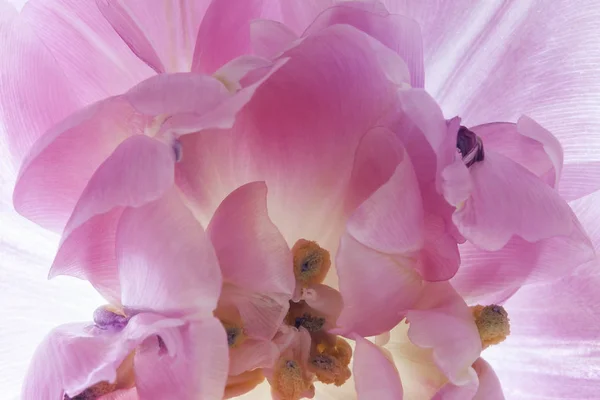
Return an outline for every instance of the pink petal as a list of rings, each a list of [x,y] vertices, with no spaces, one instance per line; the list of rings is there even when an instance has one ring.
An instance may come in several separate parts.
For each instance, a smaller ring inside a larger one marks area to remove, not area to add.
[[[200,115],[212,112],[222,103],[230,97],[228,91],[220,81],[213,77],[204,75],[188,73],[179,73],[175,74],[162,74],[146,80],[137,85],[127,92],[124,96],[137,111],[145,115],[156,116],[163,114],[172,115],[182,113],[194,113]]]
[[[339,286],[344,302],[344,308],[338,320],[339,329],[334,331],[345,333],[355,332],[362,336],[372,336],[388,331],[403,319],[407,310],[412,307],[417,300],[422,286],[421,278],[415,270],[411,268],[409,260],[380,253],[361,244],[346,233],[342,238],[336,260],[339,279]]]
[[[553,187],[557,187],[562,167],[563,155],[561,145],[553,135],[530,118],[523,116],[518,120],[517,124],[505,123],[497,123],[482,125],[471,128],[483,141],[485,150],[491,150],[504,156],[518,163]]]
[[[599,96],[596,64],[600,59],[600,43],[595,35],[598,4],[590,2],[574,8],[567,2],[548,8],[546,2],[537,0],[527,3],[518,1],[474,4],[469,1],[457,1],[450,4],[388,0],[387,4],[399,11],[405,10],[422,25],[428,79],[427,88],[440,102],[448,115],[462,115],[468,127],[492,121],[515,121],[523,114],[528,115],[558,137],[565,149],[566,164],[586,160],[598,160],[600,142],[597,135],[600,117],[595,111]],[[464,21],[481,21],[465,29]]]
[[[452,280],[452,284],[457,290],[468,302],[488,304],[504,300],[507,294],[513,292],[523,285],[550,281],[577,273],[586,268],[587,263],[596,260],[593,246],[583,229],[573,216],[574,231],[569,235],[544,239],[535,243],[531,243],[514,236],[502,249],[495,251],[488,251],[479,249],[471,243],[466,243],[460,247],[462,261],[461,267],[456,275]]]
[[[93,385],[102,381],[114,382],[117,377],[117,369],[123,360],[140,344],[147,338],[165,333],[183,324],[181,320],[164,318],[155,314],[143,313],[131,318],[125,328],[119,332],[100,329],[91,324],[77,323],[61,326],[52,331],[38,348],[34,356],[24,383],[22,396],[24,400],[54,399],[61,398],[64,393],[72,397]],[[49,359],[57,362],[48,363]]]
[[[253,74],[259,71],[267,71],[273,68],[274,64],[268,59],[251,55],[245,55],[232,60],[217,70],[213,75],[214,76],[225,84],[229,90],[234,92],[240,90],[246,82],[245,78],[246,78],[248,74]]]
[[[133,53],[159,74],[167,71],[152,45],[144,34],[141,28],[128,13],[124,7],[117,1],[107,0],[96,0],[96,4],[106,20],[111,24],[115,31],[127,45]]]
[[[250,27],[250,33],[251,45],[254,53],[259,56],[267,58],[272,58],[280,54],[293,44],[299,37],[284,24],[276,21],[266,20],[256,20],[251,22]]]
[[[122,142],[116,149],[100,166],[94,173],[83,191],[65,228],[64,235],[69,235],[72,230],[78,227],[93,216],[105,213],[116,207],[138,207],[161,197],[173,184],[175,156],[172,148],[163,143],[144,135],[135,135]]]
[[[67,236],[63,238],[53,262],[49,274],[49,280],[59,275],[66,275],[71,276],[89,281],[110,304],[120,304],[121,291],[116,260],[115,245],[115,237],[118,224],[123,211],[123,207],[118,207],[106,213],[94,216],[75,229]]]
[[[406,316],[409,326],[408,336],[412,343],[420,347],[433,349],[433,357],[435,362],[453,384],[462,385],[470,381],[472,372],[471,366],[479,356],[482,349],[479,334],[470,310],[460,296],[447,281],[438,283],[430,283],[425,286],[420,299],[416,307],[408,312]]]
[[[314,20],[322,11],[336,4],[336,0],[308,0],[300,2],[292,0],[280,0],[279,3],[281,10],[282,19],[285,25],[289,27],[298,34],[301,34]]]
[[[240,187],[227,196],[218,207],[207,229],[207,233],[215,249],[224,279],[229,282],[255,292],[267,292],[287,294],[291,297],[294,290],[295,280],[291,266],[293,262],[289,247],[277,228],[269,218],[267,207],[267,188],[264,182],[253,182]]]
[[[35,32],[38,38],[50,51],[68,80],[67,85],[73,87],[83,106],[112,95],[120,94],[144,79],[152,75],[153,71],[135,56],[113,29],[92,1],[63,0],[35,0],[27,3],[21,12],[21,17]]]
[[[135,387],[133,388],[120,390],[110,393],[99,398],[99,400],[139,400],[139,396]]]
[[[48,129],[80,106],[80,101],[69,86],[68,79],[46,46],[39,40],[34,30],[14,9],[10,4],[3,4],[0,20],[0,35],[2,42],[0,49],[0,70],[4,72],[0,76],[0,118],[6,134],[6,142],[13,157],[13,163],[18,166],[35,141]]]
[[[127,208],[123,213],[116,233],[116,251],[121,283],[123,304],[130,308],[185,312],[210,313],[215,309],[222,282],[217,260],[213,248],[201,227],[174,189],[158,200],[137,208]]]
[[[563,167],[560,184],[558,189],[561,197],[567,201],[575,200],[591,194],[596,191],[600,190],[600,161],[592,162],[572,164],[568,164]]]
[[[375,250],[385,253],[400,254],[418,250],[423,246],[423,216],[422,201],[416,176],[407,154],[404,152],[397,155],[397,165],[389,180],[380,187],[355,210],[348,221],[347,226],[348,233],[360,243]]]
[[[454,214],[453,219],[462,234],[473,243],[487,250],[499,250],[514,236],[518,236],[530,242],[561,235],[568,235],[573,229],[569,207],[554,190],[523,167],[502,155],[491,152],[486,152],[485,160],[471,166],[470,171],[473,184],[473,191],[470,198]],[[502,203],[497,201],[503,199]]]
[[[205,14],[199,29],[193,57],[192,71],[208,73],[212,73],[227,62],[241,55],[250,53],[250,20],[260,17],[262,9],[262,0],[248,0],[240,3],[229,0],[213,0],[207,10]]]
[[[229,349],[229,356],[230,360],[229,369],[229,375],[238,375],[246,371],[253,370],[257,368],[270,367],[275,363],[279,356],[279,349],[276,344],[269,340],[268,341],[248,339],[238,347]]]
[[[243,184],[254,181],[265,181],[269,190],[268,200],[269,216],[281,232],[291,247],[300,237],[318,241],[320,245],[331,252],[335,251],[344,216],[341,205],[358,141],[363,134],[373,126],[383,110],[394,98],[395,90],[373,54],[366,35],[348,26],[335,26],[307,38],[283,55],[290,60],[263,82],[252,99],[240,113],[233,129],[227,132],[213,131],[181,138],[184,149],[188,147],[197,156],[183,159],[177,166],[178,182],[193,202],[203,223],[207,223],[220,202],[232,191]],[[370,76],[365,84],[348,87],[347,82],[353,82],[356,76]],[[339,146],[342,135],[345,145]],[[347,110],[362,110],[358,114]]]
[[[326,321],[324,329],[329,329],[335,326],[337,320],[343,309],[344,304],[343,303],[342,297],[339,291],[329,286],[321,284],[317,284],[303,290],[302,295],[302,300],[304,300],[309,307],[317,311],[325,316]]]
[[[46,228],[61,232],[79,197],[96,169],[117,147],[121,142],[133,134],[142,132],[144,120],[132,119],[132,108],[120,98],[114,98],[96,104],[80,111],[55,126],[36,143],[22,165],[13,195],[15,209],[21,214]]]
[[[365,339],[355,334],[356,346],[354,353],[354,359],[353,370],[356,388],[357,399],[362,399],[401,400],[403,397],[403,389],[398,372],[392,360],[386,356],[381,348]]]
[[[235,307],[241,318],[245,334],[249,337],[254,339],[269,340],[273,339],[288,311],[290,296],[278,294],[265,294],[253,292],[233,286],[229,284],[224,284],[219,301],[219,307],[227,308],[231,306]]]
[[[600,355],[598,351],[597,339],[600,334],[600,316],[597,311],[600,278],[597,274],[592,276],[567,277],[550,284],[524,286],[504,304],[511,322],[511,335],[500,345],[486,350],[485,358],[494,367],[508,400],[516,396],[550,398],[588,399],[596,397],[600,371],[594,367],[600,364]]]
[[[200,398],[210,400],[222,400],[227,377],[228,363],[228,350],[225,332],[220,322],[214,317],[197,322],[190,323],[179,330],[179,334],[171,344],[162,337],[169,352],[174,351],[173,355],[161,354],[162,350],[158,342],[146,343],[141,350],[136,352],[135,359],[136,385],[140,398],[151,400],[160,400],[169,398],[184,399]]]
[[[480,358],[473,364],[473,366],[479,378],[479,384],[478,389],[473,400],[504,400],[504,397],[502,387],[492,367],[484,359]]]
[[[332,25],[339,24],[348,24],[368,34],[399,54],[407,64],[410,72],[410,84],[414,87],[422,88],[424,83],[423,50],[420,29],[417,23],[413,20],[400,15],[390,15],[380,3],[354,2],[346,2],[330,8],[319,14],[304,33],[304,37]]]

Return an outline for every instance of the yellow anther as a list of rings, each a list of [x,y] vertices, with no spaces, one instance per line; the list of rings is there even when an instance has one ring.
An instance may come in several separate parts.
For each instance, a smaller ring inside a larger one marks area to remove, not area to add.
[[[302,368],[298,361],[291,359],[282,358],[277,363],[274,369],[273,378],[271,385],[272,390],[278,395],[281,400],[297,400],[301,399],[304,393],[312,389],[313,387],[312,381]]]
[[[245,341],[246,337],[243,330],[242,326],[228,322],[221,321],[225,329],[227,336],[228,345],[231,349],[239,346]]]
[[[316,352],[311,355],[310,364],[311,371],[314,372],[318,380],[326,384],[334,384],[339,387],[346,382],[351,376],[351,372],[349,366],[352,355],[352,350],[349,344],[342,338],[336,336],[335,345],[331,346],[322,342],[315,346]]]
[[[484,306],[479,305],[471,307],[471,309],[480,337],[484,349],[492,345],[498,344],[506,339],[510,333],[510,325],[508,315],[504,308],[498,305],[494,305]]]
[[[323,282],[331,265],[331,261],[329,252],[321,247],[314,241],[308,241],[304,239],[299,239],[292,248],[294,273],[297,281],[305,286],[313,284],[317,284]]]

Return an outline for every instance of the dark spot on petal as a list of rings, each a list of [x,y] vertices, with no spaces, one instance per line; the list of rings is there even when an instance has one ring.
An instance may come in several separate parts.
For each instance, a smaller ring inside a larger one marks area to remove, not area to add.
[[[484,160],[484,149],[482,140],[473,132],[464,126],[460,126],[457,136],[457,148],[461,154],[464,162],[467,167],[469,167],[475,163]]]
[[[100,307],[94,311],[93,318],[95,324],[97,328],[104,329],[111,329],[120,330],[124,328],[127,324],[129,318],[123,315],[114,312],[110,310],[105,307]]]

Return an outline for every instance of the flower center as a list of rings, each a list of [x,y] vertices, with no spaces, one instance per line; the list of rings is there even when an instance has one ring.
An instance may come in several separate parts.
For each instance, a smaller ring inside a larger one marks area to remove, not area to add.
[[[316,376],[319,381],[326,384],[335,384],[337,387],[342,385],[351,377],[351,372],[349,368],[349,364],[352,356],[352,350],[349,344],[342,338],[336,336],[335,344],[331,345],[324,342],[317,345],[311,353],[310,364],[310,369]]]
[[[325,317],[318,315],[318,313],[307,305],[305,301],[296,302],[290,301],[290,305],[288,313],[285,320],[287,324],[296,328],[304,327],[311,334],[321,331],[326,321]]]
[[[304,286],[321,283],[325,278],[331,265],[331,261],[329,252],[321,247],[314,241],[308,241],[304,239],[299,239],[292,248],[294,272],[296,280]]]
[[[478,305],[471,307],[471,309],[481,339],[482,345],[484,349],[492,345],[500,343],[506,339],[510,333],[510,325],[508,315],[506,311],[501,305],[494,305],[484,306]]]
[[[461,154],[464,162],[467,167],[469,167],[475,163],[484,160],[484,149],[482,140],[473,132],[464,126],[460,126],[457,136],[457,148]]]
[[[308,379],[300,364],[295,360],[291,359],[281,358],[278,362],[274,370],[272,386],[273,391],[278,394],[281,400],[296,400],[302,398],[304,392],[311,389],[312,385],[311,379]]]

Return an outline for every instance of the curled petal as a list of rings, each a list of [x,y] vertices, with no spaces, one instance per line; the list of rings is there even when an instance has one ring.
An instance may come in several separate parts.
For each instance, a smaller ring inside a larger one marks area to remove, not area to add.
[[[189,399],[194,398],[200,398],[210,400],[222,400],[228,371],[228,350],[225,332],[220,322],[215,318],[209,318],[196,322],[192,322],[178,330],[170,339],[162,337],[166,350],[174,354],[161,354],[162,345],[157,340],[146,344],[135,354],[136,385],[140,398],[151,400],[161,400],[167,398]]]
[[[175,190],[171,190],[160,199],[137,208],[127,208],[123,213],[116,233],[116,252],[122,291],[122,302],[125,306],[135,309],[149,309],[167,311],[210,313],[215,309],[222,282],[217,259],[209,240],[189,209],[185,206]]]
[[[324,315],[326,320],[325,329],[335,326],[338,318],[343,308],[343,301],[339,291],[323,284],[311,285],[308,289],[303,290],[302,298],[308,306]]]
[[[72,324],[59,327],[52,331],[38,348],[26,376],[22,395],[24,400],[51,400],[59,398],[65,394],[71,397],[100,382],[119,383],[117,371],[118,367],[134,349],[148,338],[153,337],[158,342],[156,335],[165,335],[183,325],[183,321],[176,319],[166,319],[155,314],[143,313],[131,318],[125,328],[119,332],[102,330],[89,324]],[[48,363],[49,359],[57,362]]]
[[[500,154],[488,152],[484,160],[473,165],[470,169],[473,186],[473,190],[469,199],[453,214],[453,219],[462,234],[473,243],[487,250],[499,250],[514,236],[518,236],[529,242],[534,242],[554,236],[567,235],[571,233],[574,227],[571,218],[571,212],[568,206],[555,191],[525,168]],[[503,199],[500,203],[497,199]]]
[[[387,400],[402,400],[403,396],[403,390],[401,381],[396,368],[390,355],[384,353],[385,350],[355,334],[356,347],[354,351],[354,359],[353,370],[357,395],[357,399],[362,400],[378,399]]]
[[[368,34],[399,54],[407,64],[410,72],[410,83],[412,87],[422,88],[424,83],[423,50],[420,29],[417,23],[412,19],[399,15],[390,15],[379,2],[346,2],[327,9],[320,14],[304,33],[304,37],[331,25],[340,24],[348,24]]]
[[[529,117],[522,116],[516,124],[508,123],[495,123],[477,126],[470,129],[482,139],[486,150],[490,150],[503,155],[521,165],[553,187],[557,186],[560,178],[563,160],[563,154],[561,145],[553,135]]]
[[[224,279],[228,282],[255,292],[265,292],[287,294],[291,297],[295,285],[295,281],[292,268],[292,256],[285,240],[277,228],[269,218],[267,207],[267,186],[262,182],[253,182],[245,185],[235,190],[227,197],[223,201],[217,209],[207,229],[207,233],[215,249]]]
[[[412,343],[423,348],[432,348],[434,360],[438,366],[454,385],[464,385],[472,379],[472,374],[471,366],[479,356],[482,349],[479,334],[470,310],[460,296],[447,281],[437,283],[429,283],[425,286],[420,299],[416,307],[408,312],[406,316],[409,326],[408,335]]]
[[[362,245],[346,233],[342,238],[340,248],[336,259],[340,290],[344,303],[344,308],[338,320],[339,329],[333,330],[345,333],[355,332],[362,336],[372,336],[388,331],[403,319],[407,310],[413,306],[418,298],[423,282],[418,274],[411,266],[411,261],[383,254]]]

